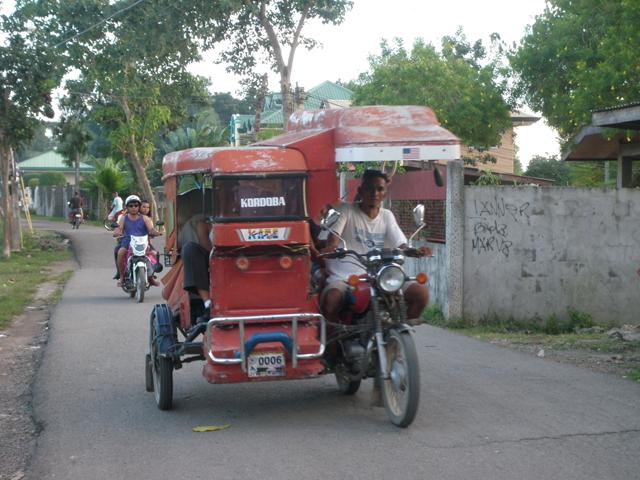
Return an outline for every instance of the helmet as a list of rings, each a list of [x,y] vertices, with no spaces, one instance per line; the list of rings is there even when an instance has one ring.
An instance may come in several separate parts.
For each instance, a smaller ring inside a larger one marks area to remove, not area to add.
[[[127,197],[125,201],[125,206],[128,206],[129,204],[134,202],[141,203],[141,202],[140,198],[136,195],[131,195]]]

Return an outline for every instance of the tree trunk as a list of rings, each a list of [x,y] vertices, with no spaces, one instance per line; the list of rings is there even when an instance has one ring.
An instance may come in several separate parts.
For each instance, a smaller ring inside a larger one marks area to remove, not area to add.
[[[154,193],[153,192],[145,169],[151,158],[142,158],[137,148],[137,143],[134,134],[129,134],[129,151],[131,155],[131,162],[135,172],[138,182],[143,190],[143,194],[150,203],[154,221],[158,220],[158,211]],[[132,120],[132,114],[126,99],[122,99],[122,105],[125,117],[128,122]]]
[[[11,184],[10,191],[11,189],[12,215],[11,246],[11,250],[15,252],[17,251],[21,251],[22,247],[22,233],[20,221],[20,207],[19,203],[20,199],[18,177],[17,170],[13,153],[13,149],[9,149],[9,153],[11,173]]]
[[[289,118],[292,114],[294,110],[293,93],[292,95],[290,82],[288,78],[281,78],[281,88],[283,111],[283,126],[285,133],[287,130]]]
[[[2,177],[2,208],[4,216],[3,257],[8,259],[11,255],[11,231],[12,215],[10,198],[9,179],[9,163],[10,159],[9,154],[9,149],[3,146],[0,149],[0,174]]]
[[[80,153],[76,151],[75,156],[75,188],[78,192],[80,188],[79,179],[79,173]]]
[[[264,108],[265,97],[267,93],[268,85],[268,78],[267,74],[264,74],[261,79],[261,83],[256,103],[256,110],[254,128],[253,138],[253,142],[257,142],[259,138],[260,126],[262,113]]]
[[[135,146],[134,140],[132,139],[132,163],[138,182],[143,190],[143,195],[150,203],[154,222],[159,219],[157,205],[154,194],[146,173],[143,162]]]

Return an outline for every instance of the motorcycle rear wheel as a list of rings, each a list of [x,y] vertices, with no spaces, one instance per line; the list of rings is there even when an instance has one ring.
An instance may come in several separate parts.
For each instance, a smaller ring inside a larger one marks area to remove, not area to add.
[[[409,426],[413,421],[418,409],[420,393],[420,384],[419,363],[414,341],[409,331],[399,331],[395,329],[391,329],[386,340],[385,352],[390,373],[390,379],[382,381],[382,397],[386,413],[393,424],[402,428]]]

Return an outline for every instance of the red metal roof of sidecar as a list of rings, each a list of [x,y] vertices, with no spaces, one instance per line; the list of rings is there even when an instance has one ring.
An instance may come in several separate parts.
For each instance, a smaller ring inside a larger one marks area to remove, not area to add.
[[[260,145],[283,146],[291,146],[305,138],[329,131],[333,133],[336,162],[348,162],[390,160],[452,160],[460,158],[460,139],[440,125],[435,114],[430,108],[421,106],[368,106],[339,109],[308,110],[297,111],[290,117],[287,133],[259,143]]]
[[[207,172],[215,174],[287,172],[303,172],[308,171],[304,156],[298,150],[274,147],[229,148],[225,147],[207,147],[205,148],[195,148],[169,153],[164,157],[162,166],[163,170],[163,179],[180,174]]]

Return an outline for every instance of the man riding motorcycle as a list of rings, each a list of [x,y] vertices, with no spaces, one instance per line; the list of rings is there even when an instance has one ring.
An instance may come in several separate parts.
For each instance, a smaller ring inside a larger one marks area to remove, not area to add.
[[[73,223],[74,214],[78,213],[81,215],[80,219],[83,219],[83,200],[78,191],[75,191],[73,197],[69,200],[68,204],[70,209],[69,218],[70,223]]]
[[[125,201],[127,213],[119,218],[118,224],[118,228],[114,229],[113,237],[117,237],[122,236],[117,256],[117,262],[119,273],[118,287],[121,287],[124,278],[125,260],[126,253],[129,247],[132,235],[138,236],[149,235],[150,237],[162,235],[162,233],[156,230],[150,217],[140,214],[141,199],[136,195],[130,195]],[[155,279],[151,278],[150,283],[155,284]]]
[[[387,175],[378,170],[368,170],[364,173],[358,192],[359,203],[350,204],[346,203],[340,205],[336,208],[342,215],[336,224],[332,229],[346,241],[346,248],[365,255],[370,249],[387,247],[403,249],[407,249],[407,240],[391,211],[381,207],[386,194],[389,181]],[[325,262],[328,275],[327,284],[322,293],[320,302],[322,311],[329,322],[338,322],[339,313],[344,308],[348,286],[346,282],[351,274],[361,275],[366,271],[350,259],[327,259]],[[427,288],[415,282],[407,282],[403,288],[407,309],[407,318],[412,320],[419,319],[429,300],[429,296]],[[332,233],[323,252],[332,252],[339,246],[340,239]],[[431,254],[429,247],[420,247],[415,256],[423,257]]]

